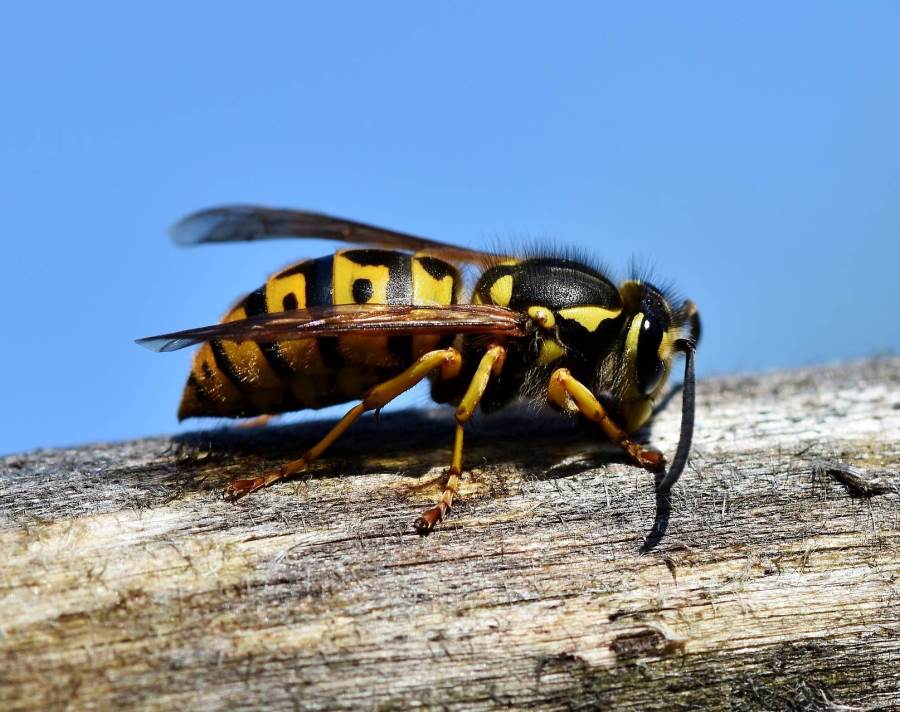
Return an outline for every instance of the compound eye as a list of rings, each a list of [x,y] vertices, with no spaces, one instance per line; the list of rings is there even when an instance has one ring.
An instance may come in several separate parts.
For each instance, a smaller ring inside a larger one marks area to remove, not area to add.
[[[664,334],[664,329],[658,320],[645,315],[639,329],[636,358],[636,376],[638,388],[642,394],[647,395],[653,392],[657,388],[664,373],[664,366],[659,357],[658,350]]]

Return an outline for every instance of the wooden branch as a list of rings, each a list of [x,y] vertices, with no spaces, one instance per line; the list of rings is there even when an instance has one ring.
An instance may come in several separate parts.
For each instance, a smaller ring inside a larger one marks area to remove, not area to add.
[[[822,369],[702,381],[698,388],[698,424],[692,461],[669,501],[655,499],[651,475],[625,463],[619,453],[557,417],[517,413],[476,420],[467,442],[468,473],[451,518],[428,539],[415,536],[410,523],[436,498],[453,439],[448,413],[402,412],[361,423],[306,477],[230,504],[219,497],[227,480],[264,470],[298,454],[325,431],[322,423],[209,433],[32,453],[0,459],[0,709],[195,708],[404,709],[591,708],[598,705],[637,710],[697,707],[749,709],[874,709],[900,705],[900,473],[900,358],[888,358]],[[670,455],[675,449],[680,413],[676,397],[654,422],[651,441]]]

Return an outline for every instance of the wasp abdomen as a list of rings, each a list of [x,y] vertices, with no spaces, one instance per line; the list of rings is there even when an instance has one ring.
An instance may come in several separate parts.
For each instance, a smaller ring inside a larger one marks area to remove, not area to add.
[[[243,417],[322,407],[361,398],[368,389],[402,371],[425,352],[441,346],[446,339],[438,336],[350,336],[282,341],[270,343],[215,341],[203,344],[195,356],[179,409],[179,419],[198,416]],[[350,304],[449,305],[457,302],[460,284],[459,272],[453,265],[433,257],[390,250],[358,249],[339,251],[330,256],[296,263],[269,278],[263,286],[244,297],[222,319],[227,322],[256,315],[312,307]]]

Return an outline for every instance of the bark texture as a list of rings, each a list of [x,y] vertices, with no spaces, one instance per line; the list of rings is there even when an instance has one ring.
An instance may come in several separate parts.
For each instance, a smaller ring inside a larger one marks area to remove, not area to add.
[[[416,537],[410,523],[435,499],[450,456],[452,421],[448,412],[390,412],[359,424],[306,476],[230,504],[219,497],[225,483],[297,456],[326,430],[322,423],[214,432],[36,452],[0,459],[0,709],[41,709],[135,707],[147,709],[476,709],[682,709],[900,709],[900,358],[888,358],[819,369],[703,380],[698,386],[698,421],[691,463],[669,499],[656,498],[651,475],[625,463],[618,451],[555,416],[519,412],[477,419],[467,439],[465,480],[452,517],[427,539]],[[676,397],[656,418],[648,438],[670,456],[676,445],[681,411]]]

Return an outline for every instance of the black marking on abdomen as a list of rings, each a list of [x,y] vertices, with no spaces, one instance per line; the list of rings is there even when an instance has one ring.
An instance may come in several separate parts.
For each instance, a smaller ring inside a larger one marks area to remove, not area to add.
[[[388,278],[385,287],[385,304],[413,304],[412,255],[396,251],[372,249],[344,250],[342,256],[358,265],[384,267],[388,268]],[[411,363],[413,352],[413,339],[408,334],[388,337],[386,345],[388,351],[400,366]],[[373,291],[371,281],[367,279],[357,279],[352,286],[353,299],[358,303],[366,303],[371,299]],[[362,282],[368,287],[367,299],[360,301],[357,291],[357,286],[363,291]]]
[[[448,276],[452,277],[455,284],[457,277],[457,270],[451,265],[439,259],[428,256],[418,256],[417,259],[419,263],[432,278],[438,281],[442,280]]]
[[[333,256],[320,258],[310,261],[311,269],[306,274],[306,307],[325,306],[333,306]]]
[[[412,272],[412,256],[406,253],[389,250],[368,249],[345,250],[340,254],[345,258],[361,266],[371,266],[388,267],[388,279],[385,290],[386,294],[385,304],[411,304],[413,297]]]
[[[333,306],[333,265],[334,259],[333,255],[311,261],[311,270],[306,273],[306,307],[327,306]],[[338,367],[344,362],[338,350],[338,337],[322,337],[316,339],[321,359],[326,366],[333,367]]]
[[[214,340],[209,342],[216,366],[232,384],[237,389],[243,394],[242,382],[239,374],[228,356],[219,340]]]
[[[202,383],[197,379],[193,373],[190,373],[187,380],[187,388],[193,388],[195,397],[198,402],[206,404],[213,402],[212,398],[206,391]],[[206,369],[210,369],[208,365],[204,363],[203,365]]]
[[[320,355],[323,363],[327,366],[336,368],[342,365],[344,360],[339,351],[338,346],[338,337],[320,337],[316,339]]]
[[[475,292],[484,304],[492,304],[493,302],[490,294],[490,290],[497,280],[505,276],[511,275],[515,281],[518,271],[518,264],[514,265],[497,265],[488,269],[482,274],[477,283],[475,288]]]
[[[267,313],[266,300],[266,284],[250,293],[244,298],[239,306],[243,306],[246,316],[255,316]]]
[[[413,357],[413,337],[410,335],[395,335],[388,337],[387,344],[388,351],[397,359],[398,364],[405,365],[412,363]]]
[[[279,272],[274,275],[274,279],[280,279],[299,274],[303,274],[306,278],[309,273],[311,260],[305,260],[289,267],[280,272]]]
[[[372,298],[373,292],[373,286],[371,280],[362,278],[355,280],[352,286],[352,294],[354,302],[358,304],[362,304],[366,303]]]
[[[278,343],[271,342],[257,344],[262,354],[269,366],[276,375],[283,378],[291,376],[294,371],[290,363],[284,359]],[[251,317],[267,313],[266,285],[263,286],[247,295],[242,304],[247,316]],[[292,294],[285,297],[290,296],[294,298],[296,309],[296,297]]]
[[[411,257],[408,253],[393,250],[371,249],[351,249],[342,251],[341,255],[355,263],[362,266],[383,266],[388,267],[389,271],[394,271],[402,269],[403,265],[410,263]]]
[[[386,303],[391,304],[411,304],[413,300],[412,259],[410,255],[395,252],[397,258],[389,264],[389,279],[386,290]]]
[[[284,357],[277,342],[258,343],[259,348],[271,369],[278,376],[282,378],[288,378],[294,374],[294,370],[291,364]]]

